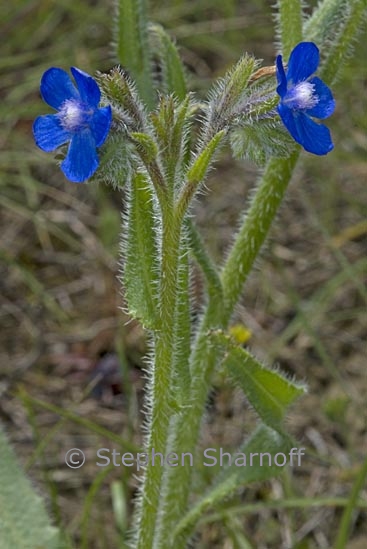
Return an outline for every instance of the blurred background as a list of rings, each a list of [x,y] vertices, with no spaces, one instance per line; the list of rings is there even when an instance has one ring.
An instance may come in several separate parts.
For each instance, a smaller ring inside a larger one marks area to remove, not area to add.
[[[39,96],[39,80],[49,66],[79,67],[92,75],[96,70],[107,71],[116,64],[112,49],[113,1],[81,0],[18,0],[0,3],[1,39],[0,75],[0,238],[1,244],[0,416],[21,463],[44,498],[55,523],[62,526],[75,548],[101,549],[122,546],[137,482],[128,468],[97,470],[95,456],[98,447],[118,448],[122,438],[139,447],[146,343],[142,329],[125,315],[119,280],[120,219],[124,208],[124,194],[95,184],[79,185],[66,181],[51,155],[42,152],[35,147],[30,126],[37,115],[50,112]],[[309,394],[295,405],[289,417],[289,429],[307,451],[302,466],[266,483],[251,486],[233,502],[238,506],[257,501],[258,507],[231,514],[222,523],[211,516],[201,528],[193,546],[201,548],[331,548],[342,512],[334,498],[347,498],[361,462],[367,454],[366,360],[367,188],[367,113],[365,105],[367,41],[362,39],[333,89],[337,102],[336,113],[328,120],[336,149],[325,158],[303,155],[268,244],[249,281],[234,321],[252,334],[246,343],[258,357],[309,384]],[[221,76],[245,50],[273,65],[275,55],[272,0],[169,0],[151,3],[151,19],[164,25],[177,40],[193,90],[202,98],[215,77]],[[233,160],[224,152],[195,208],[198,224],[216,260],[221,261],[259,171],[255,165]],[[254,418],[243,397],[219,378],[210,398],[202,443],[233,449],[253,426]],[[367,495],[364,491],[365,505],[355,509],[349,549],[367,547]],[[83,448],[87,458],[85,466],[77,471],[66,468],[63,455],[71,447]],[[199,311],[202,298],[202,281],[194,268],[193,309]],[[302,502],[292,509],[267,506],[270,500],[296,498]],[[207,470],[196,486],[201,494],[213,473]]]

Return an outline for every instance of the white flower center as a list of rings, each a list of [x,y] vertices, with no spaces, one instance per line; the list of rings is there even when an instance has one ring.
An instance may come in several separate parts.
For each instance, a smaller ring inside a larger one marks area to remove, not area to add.
[[[59,112],[60,121],[64,129],[68,131],[77,131],[88,125],[88,123],[92,114],[92,110],[88,108],[88,106],[76,100],[72,99],[64,102]]]
[[[315,106],[319,102],[319,98],[314,92],[314,85],[309,82],[304,81],[290,88],[287,93],[282,102],[289,107],[297,110],[310,109]]]

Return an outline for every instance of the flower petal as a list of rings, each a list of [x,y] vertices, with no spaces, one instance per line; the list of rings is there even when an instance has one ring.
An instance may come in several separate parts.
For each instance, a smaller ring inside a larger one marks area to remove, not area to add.
[[[99,88],[95,80],[88,74],[75,67],[71,67],[71,71],[75,80],[82,100],[89,105],[95,107],[99,104],[101,95]]]
[[[112,118],[112,111],[110,106],[106,106],[108,107],[97,108],[90,122],[90,128],[96,143],[97,147],[101,146],[105,141],[109,132],[111,124]]]
[[[325,155],[333,149],[333,145],[329,129],[324,125],[315,122],[304,113],[297,111],[295,112],[284,105],[280,103],[277,108],[280,116],[284,124],[296,142],[303,146],[303,148],[307,151],[317,155]]]
[[[287,92],[287,79],[283,65],[282,60],[282,56],[278,55],[276,59],[276,74],[278,85],[277,89],[276,90],[282,99],[283,98]]]
[[[291,52],[288,64],[287,77],[287,81],[296,84],[307,79],[309,77],[316,71],[319,64],[319,51],[316,45],[312,42],[301,42]]]
[[[40,89],[41,94],[45,102],[55,109],[59,109],[64,102],[69,99],[80,99],[79,94],[72,82],[70,77],[67,72],[59,68],[52,67],[44,73],[41,80]]]
[[[90,177],[97,170],[99,163],[95,141],[89,128],[75,134],[72,138],[66,158],[61,164],[61,168],[65,175],[70,181],[79,183],[84,181]]]
[[[71,139],[72,134],[62,128],[60,121],[57,115],[49,115],[40,116],[33,122],[33,133],[37,146],[47,152],[53,151]]]
[[[314,93],[319,99],[318,104],[312,108],[305,111],[308,115],[321,119],[325,119],[333,113],[335,109],[335,101],[333,97],[332,93],[328,86],[320,79],[318,77],[314,77],[308,81],[314,86]]]

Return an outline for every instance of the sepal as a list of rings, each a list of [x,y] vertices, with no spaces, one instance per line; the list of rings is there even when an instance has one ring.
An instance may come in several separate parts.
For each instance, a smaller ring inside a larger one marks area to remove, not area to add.
[[[122,130],[141,131],[145,130],[145,121],[147,117],[145,108],[138,95],[135,84],[132,81],[126,71],[119,67],[114,67],[108,74],[99,73],[96,77],[103,94],[104,101],[112,106],[114,122],[118,124],[118,128]]]
[[[248,87],[252,77],[258,66],[258,62],[250,55],[246,54],[229,70],[225,76],[217,81],[209,95],[210,99],[208,104],[204,121],[204,126],[203,139],[207,139],[211,137],[220,130],[227,128],[232,118],[238,111],[238,105],[245,102],[246,98],[249,94]]]
[[[133,156],[134,153],[132,144],[127,140],[126,136],[118,132],[112,131],[105,144],[99,150],[100,165],[94,176],[89,180],[92,181],[110,184],[115,188],[122,188],[131,177],[134,159]]]
[[[296,147],[294,141],[284,127],[284,126],[274,119],[268,119],[256,120],[248,119],[232,129],[230,133],[230,144],[234,158],[250,160],[260,166],[264,166],[267,161],[270,157],[287,158]]]

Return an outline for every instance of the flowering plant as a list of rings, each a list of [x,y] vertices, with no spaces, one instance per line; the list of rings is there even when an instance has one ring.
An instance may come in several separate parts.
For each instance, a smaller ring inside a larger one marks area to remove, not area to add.
[[[149,333],[150,349],[147,359],[146,420],[143,466],[130,543],[133,548],[183,549],[192,537],[201,515],[210,507],[217,507],[250,482],[270,479],[284,466],[225,467],[202,496],[191,502],[195,470],[188,464],[170,468],[148,459],[152,454],[166,456],[197,452],[208,393],[218,369],[243,391],[259,419],[253,433],[235,450],[234,455],[256,454],[265,455],[293,454],[294,443],[285,426],[289,406],[307,390],[304,384],[289,379],[277,369],[265,366],[245,348],[230,326],[233,312],[281,204],[302,148],[316,155],[326,155],[334,148],[329,128],[312,120],[328,118],[336,106],[329,86],[334,81],[348,43],[356,35],[361,16],[362,0],[351,1],[348,11],[340,0],[323,0],[306,21],[303,17],[300,1],[279,1],[278,27],[281,49],[273,67],[260,67],[260,63],[248,53],[214,85],[206,102],[187,92],[185,71],[174,43],[160,26],[148,25],[144,1],[138,0],[135,11],[127,0],[119,0],[116,22],[116,55],[121,66],[94,78],[79,69],[71,68],[76,87],[64,69],[50,68],[41,79],[41,94],[46,103],[58,112],[37,117],[33,127],[36,144],[47,153],[62,147],[62,171],[71,182],[106,181],[127,189],[127,211],[122,232],[124,295],[130,315],[139,320]],[[235,157],[246,157],[265,167],[232,245],[220,268],[213,261],[194,222],[191,208],[221,150],[228,143]],[[192,323],[190,307],[190,262],[195,262],[204,277],[206,297],[200,320]],[[161,79],[154,80],[154,67],[159,63]]]
[[[287,73],[285,72],[282,61],[282,56],[278,55],[276,60],[278,85],[277,92],[281,98],[277,108],[279,114],[284,124],[297,143],[301,144],[306,151],[319,155],[328,154],[333,148],[330,132],[326,126],[314,122],[310,117],[316,117],[320,119],[328,118],[333,112],[336,105],[331,92],[327,85],[323,83],[321,79],[311,76],[316,70],[319,64],[319,50],[313,42],[304,42],[297,45],[290,54]]]
[[[70,142],[67,154],[61,165],[62,171],[69,180],[75,182],[83,182],[94,174],[99,164],[96,148],[101,146],[105,142],[111,126],[112,114],[110,106],[99,108],[101,94],[98,86],[93,78],[79,69],[72,67],[71,71],[77,84],[76,89],[69,76],[63,69],[51,68],[44,73],[41,83],[41,94],[46,103],[58,110],[57,114],[51,114],[38,117],[34,122],[33,129],[35,140],[38,146],[46,152],[53,151],[65,143]]]

